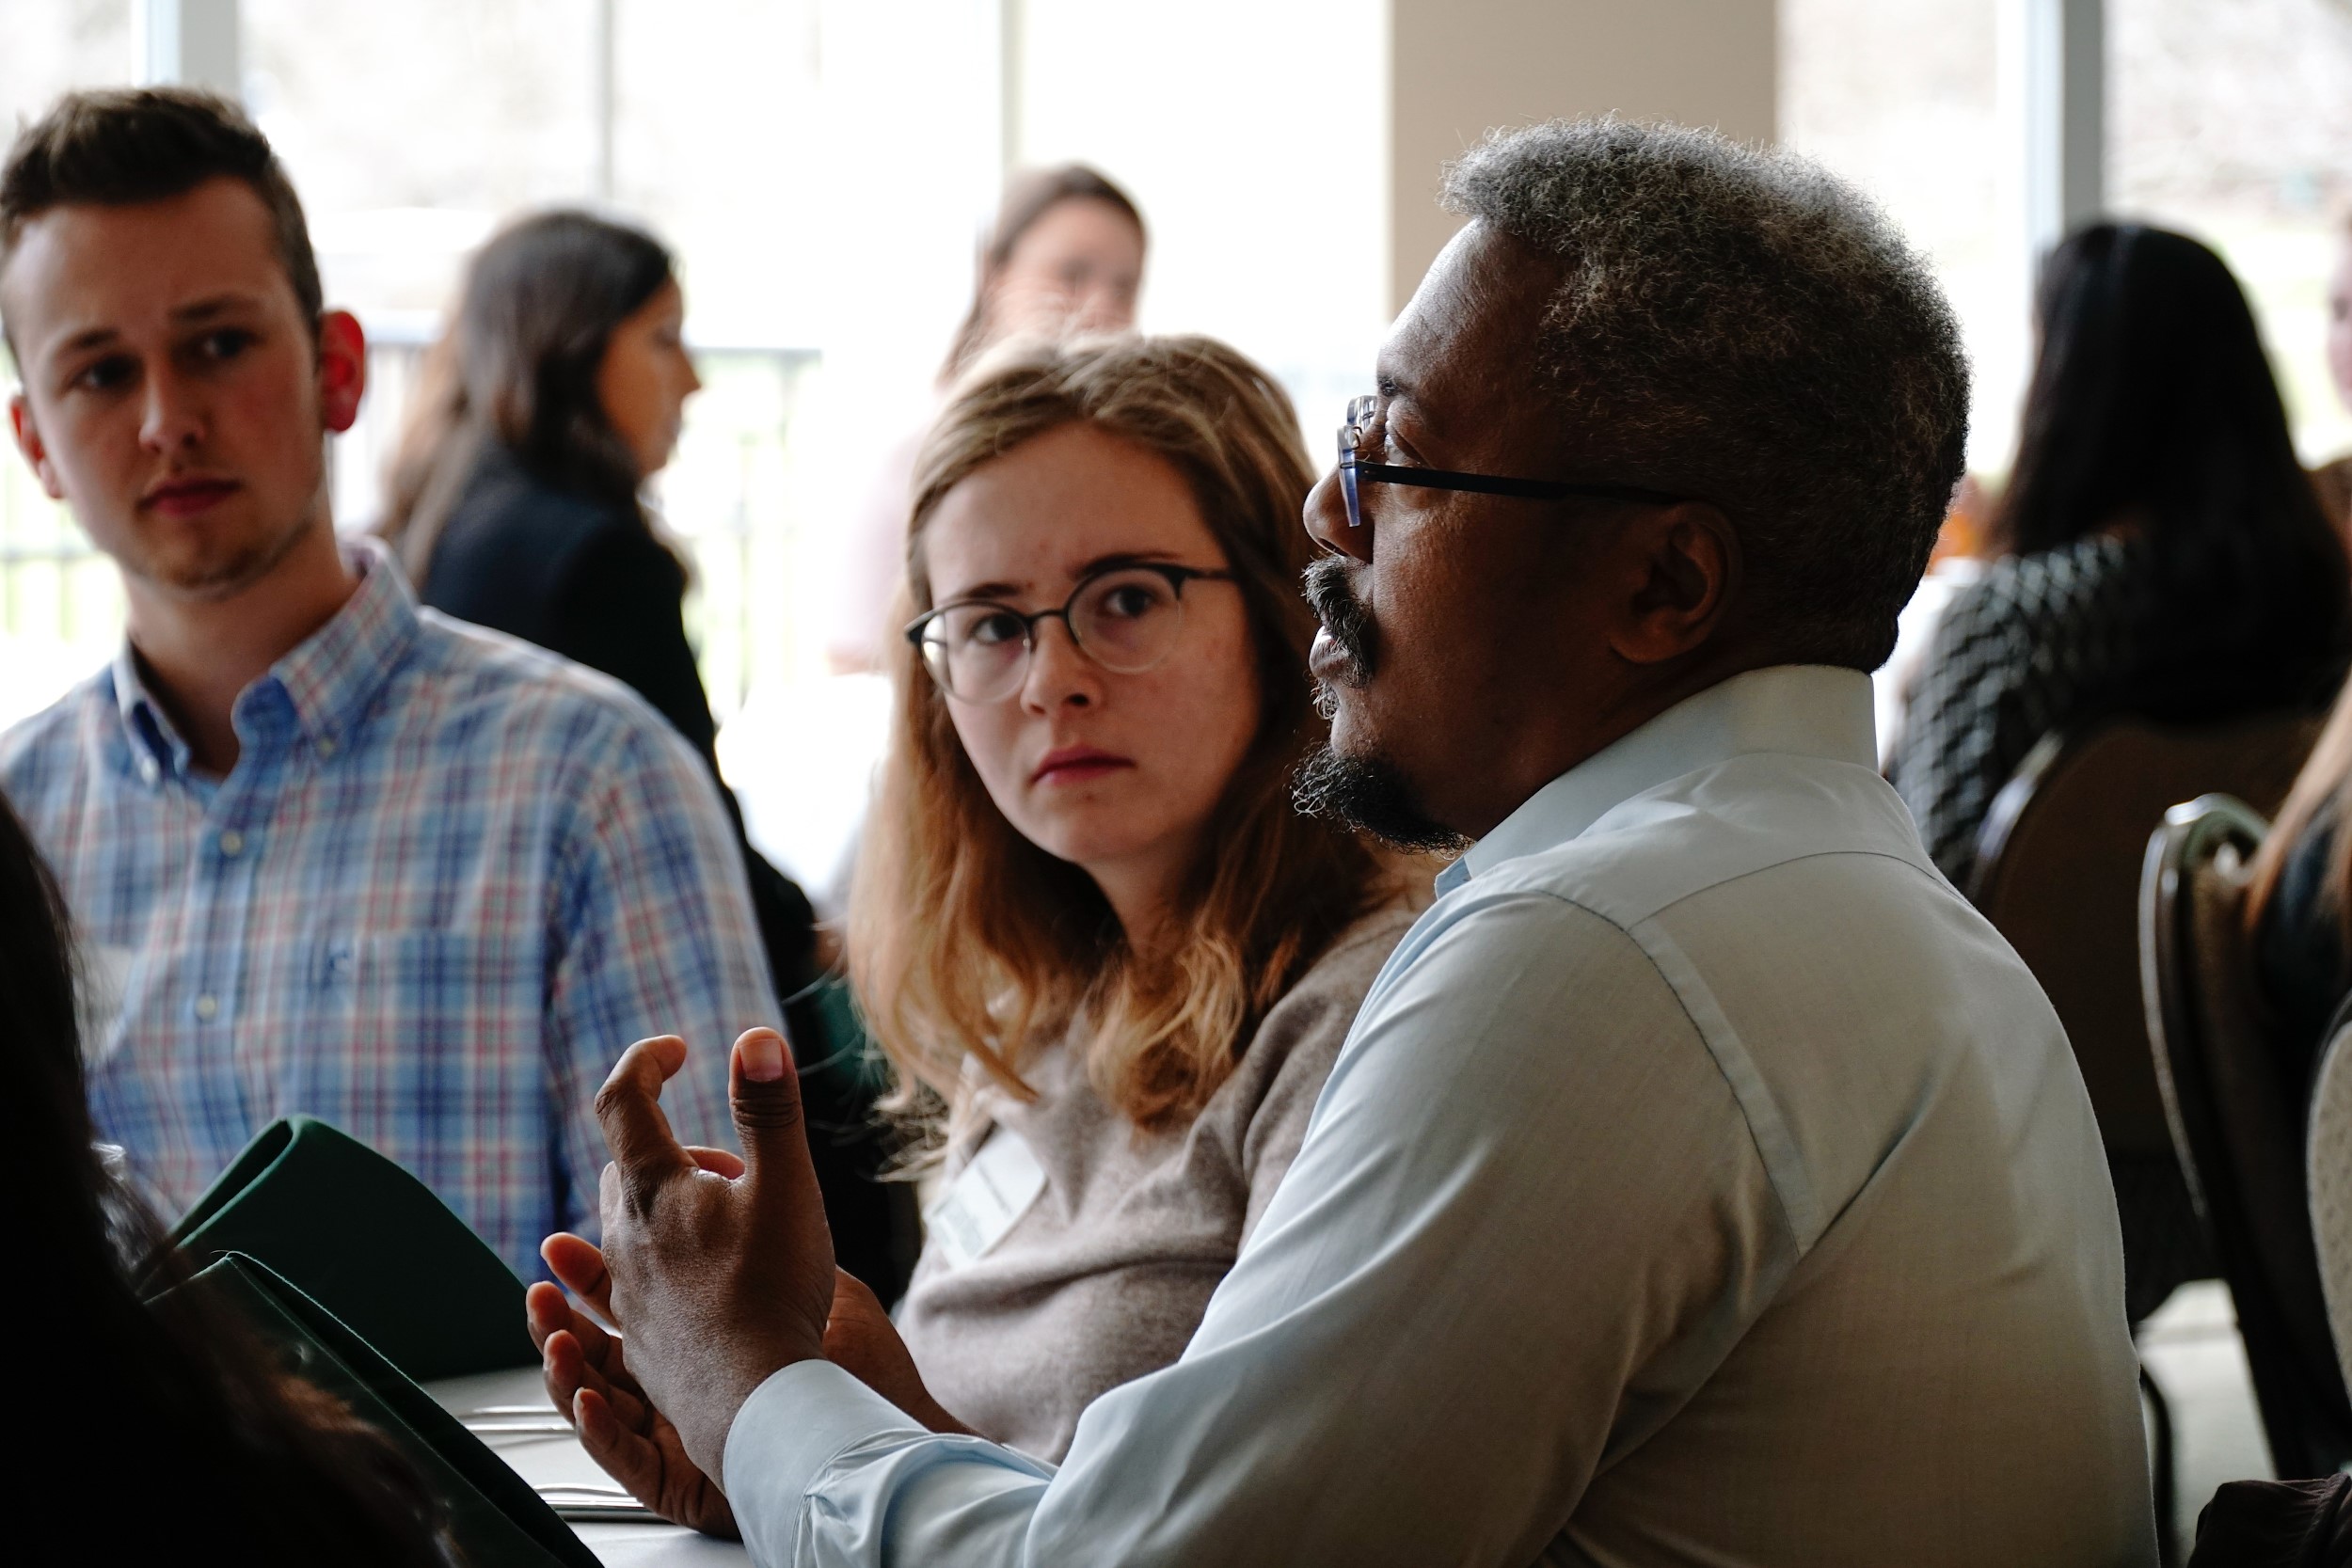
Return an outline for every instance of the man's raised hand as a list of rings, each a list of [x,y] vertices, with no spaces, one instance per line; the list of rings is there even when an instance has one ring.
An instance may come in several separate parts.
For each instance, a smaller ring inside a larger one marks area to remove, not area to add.
[[[686,1043],[673,1036],[640,1041],[624,1054],[597,1096],[596,1111],[614,1161],[602,1173],[600,1195],[610,1317],[627,1329],[627,1366],[644,1400],[669,1418],[684,1455],[705,1478],[721,1479],[726,1434],[740,1405],[766,1378],[787,1364],[821,1356],[835,1284],[831,1241],[807,1149],[797,1077],[780,1034],[755,1028],[738,1038],[730,1071],[731,1101],[744,1156],[739,1176],[714,1169],[675,1140],[659,1103],[660,1087],[685,1062]]]

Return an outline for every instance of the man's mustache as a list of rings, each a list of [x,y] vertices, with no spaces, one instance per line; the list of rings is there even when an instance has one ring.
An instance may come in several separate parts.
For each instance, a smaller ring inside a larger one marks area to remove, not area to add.
[[[1326,556],[1312,562],[1303,575],[1305,595],[1328,635],[1344,657],[1347,667],[1342,677],[1347,684],[1359,686],[1370,679],[1375,668],[1376,635],[1369,611],[1354,594],[1346,560],[1338,556]]]

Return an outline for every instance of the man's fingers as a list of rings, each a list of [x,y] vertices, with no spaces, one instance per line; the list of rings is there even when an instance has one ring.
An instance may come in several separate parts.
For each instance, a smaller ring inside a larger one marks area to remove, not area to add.
[[[575,1395],[583,1389],[597,1395],[630,1430],[645,1431],[654,1412],[618,1365],[618,1341],[610,1341],[616,1353],[612,1361],[600,1367],[586,1352],[579,1338],[567,1330],[551,1334],[543,1349],[543,1381],[554,1404],[568,1416],[573,1410]]]
[[[688,1047],[679,1037],[667,1036],[638,1041],[625,1052],[596,1097],[596,1112],[612,1157],[631,1192],[642,1191],[670,1173],[692,1168],[692,1163],[675,1138],[658,1101],[662,1085],[682,1067]]]
[[[663,1468],[660,1451],[650,1440],[628,1429],[607,1402],[592,1389],[583,1387],[575,1394],[568,1410],[585,1452],[608,1474],[649,1508],[661,1511]]]
[[[559,1331],[569,1331],[575,1323],[576,1316],[561,1289],[541,1280],[528,1288],[526,1294],[526,1315],[527,1326],[535,1346],[544,1353],[548,1336]]]
[[[700,1146],[686,1146],[686,1153],[700,1169],[732,1180],[743,1176],[746,1168],[741,1157],[730,1150]]]
[[[773,1213],[799,1212],[813,1202],[822,1212],[808,1149],[797,1073],[782,1035],[771,1028],[755,1028],[745,1032],[736,1042],[730,1076],[731,1104],[755,1203]]]
[[[555,1330],[541,1342],[543,1384],[554,1408],[569,1417],[573,1409],[574,1397],[581,1386],[585,1365],[579,1341],[566,1330]]]
[[[611,1281],[601,1248],[569,1232],[559,1232],[544,1240],[540,1254],[559,1281],[607,1323],[618,1328],[611,1305]]]

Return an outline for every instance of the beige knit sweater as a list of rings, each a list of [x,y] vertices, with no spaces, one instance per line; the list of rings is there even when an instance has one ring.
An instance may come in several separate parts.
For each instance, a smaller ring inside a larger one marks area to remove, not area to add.
[[[1044,1186],[985,1252],[959,1264],[933,1233],[896,1318],[931,1394],[951,1413],[987,1436],[1051,1462],[1063,1457],[1082,1409],[1106,1390],[1176,1360],[1296,1152],[1315,1101],[1373,978],[1415,915],[1396,907],[1367,917],[1344,933],[1266,1015],[1234,1070],[1191,1124],[1147,1134],[1105,1103],[1089,1085],[1080,1055],[1065,1041],[1040,1054],[1024,1075],[1039,1097],[1026,1104],[989,1084],[976,1089],[950,1156],[944,1190],[990,1139],[1023,1138],[1044,1173]]]

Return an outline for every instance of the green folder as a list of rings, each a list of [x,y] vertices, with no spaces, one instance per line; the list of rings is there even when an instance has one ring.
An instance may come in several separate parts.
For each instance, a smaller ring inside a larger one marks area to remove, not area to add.
[[[173,1228],[170,1239],[198,1267],[214,1255],[235,1252],[258,1260],[326,1309],[409,1378],[422,1383],[537,1363],[525,1324],[524,1282],[421,1181],[394,1163],[320,1119],[295,1115],[274,1122],[255,1138]]]
[[[337,1317],[262,1263],[231,1250],[157,1301],[166,1302],[181,1291],[192,1291],[238,1314],[306,1380],[344,1402],[358,1418],[389,1437],[419,1472],[428,1490],[447,1507],[449,1530],[469,1568],[598,1568],[598,1560],[518,1474]]]

